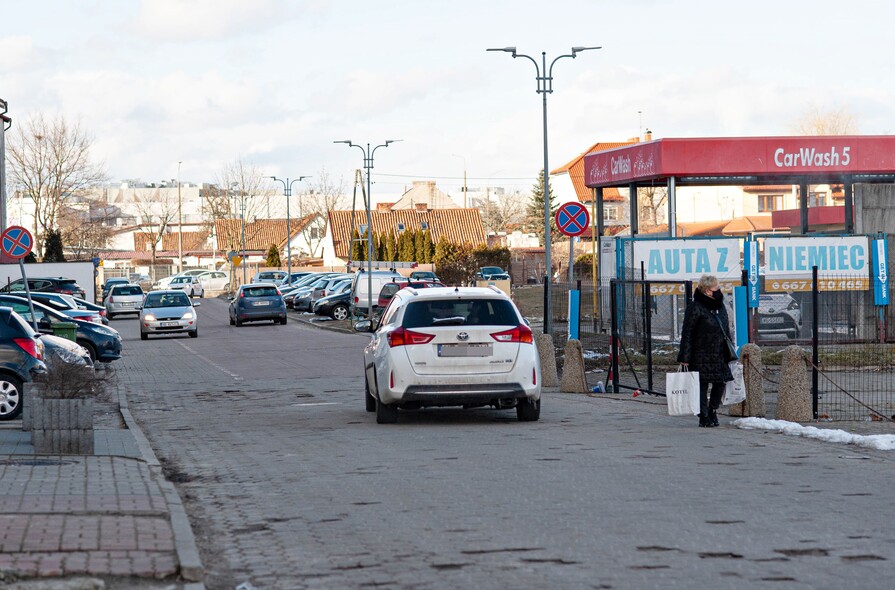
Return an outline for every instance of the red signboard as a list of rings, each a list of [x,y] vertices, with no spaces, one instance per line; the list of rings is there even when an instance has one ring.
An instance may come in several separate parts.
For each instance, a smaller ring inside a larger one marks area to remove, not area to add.
[[[668,138],[590,154],[585,157],[585,182],[590,188],[612,186],[666,177],[724,177],[739,176],[780,177],[799,175],[829,176],[847,174],[892,174],[895,170],[895,136],[801,136],[792,137],[694,138],[688,139]]]

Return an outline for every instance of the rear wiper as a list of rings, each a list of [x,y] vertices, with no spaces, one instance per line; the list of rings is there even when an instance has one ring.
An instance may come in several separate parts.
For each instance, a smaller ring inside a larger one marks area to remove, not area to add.
[[[453,316],[451,317],[434,319],[432,323],[434,325],[460,325],[464,324],[466,320],[463,316]]]

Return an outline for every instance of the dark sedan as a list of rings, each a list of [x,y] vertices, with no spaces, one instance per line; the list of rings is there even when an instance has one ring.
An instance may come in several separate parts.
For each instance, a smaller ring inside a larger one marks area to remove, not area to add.
[[[351,293],[350,289],[343,291],[343,292],[321,298],[314,302],[314,313],[318,315],[328,316],[335,320],[344,320],[348,318],[350,313],[349,309],[350,303]]]
[[[23,382],[28,382],[38,375],[46,372],[47,368],[43,361],[44,346],[30,326],[8,306],[0,307],[0,421],[15,419],[22,411]]]
[[[37,302],[33,302],[35,317],[37,321],[38,329],[41,333],[53,333],[54,324],[65,323],[76,324],[76,342],[86,348],[92,360],[103,362],[110,362],[121,357],[121,337],[117,331],[101,324],[71,318]],[[0,295],[0,305],[9,306],[26,320],[30,321],[31,313],[26,299],[8,295]]]
[[[284,325],[287,323],[286,308],[282,297],[277,287],[271,284],[258,283],[240,286],[229,306],[229,317],[230,325],[241,326],[244,322],[251,321],[272,320],[276,323]]]

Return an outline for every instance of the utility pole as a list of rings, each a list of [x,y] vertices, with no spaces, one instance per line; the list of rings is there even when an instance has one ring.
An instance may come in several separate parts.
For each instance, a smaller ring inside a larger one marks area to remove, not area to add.
[[[183,225],[182,214],[181,185],[180,177],[182,161],[178,161],[178,177],[177,181],[178,195],[178,272],[183,273],[183,240],[182,223]]]

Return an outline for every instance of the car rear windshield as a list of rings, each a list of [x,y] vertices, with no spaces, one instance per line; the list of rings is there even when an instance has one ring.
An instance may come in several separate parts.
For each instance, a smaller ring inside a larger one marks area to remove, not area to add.
[[[127,286],[123,287],[118,287],[114,289],[114,295],[124,295],[128,296],[143,295],[143,292],[141,288],[137,286]]]
[[[145,308],[163,307],[185,307],[190,306],[190,301],[186,294],[178,293],[166,293],[162,294],[158,293],[152,293],[147,296],[144,305]]]
[[[452,299],[450,300],[434,300],[414,301],[409,303],[403,319],[402,325],[406,328],[417,328],[443,325],[500,326],[518,326],[519,320],[511,302],[499,299]]]
[[[270,286],[258,286],[256,287],[248,287],[243,290],[243,295],[246,297],[270,297],[279,295],[277,288]]]

